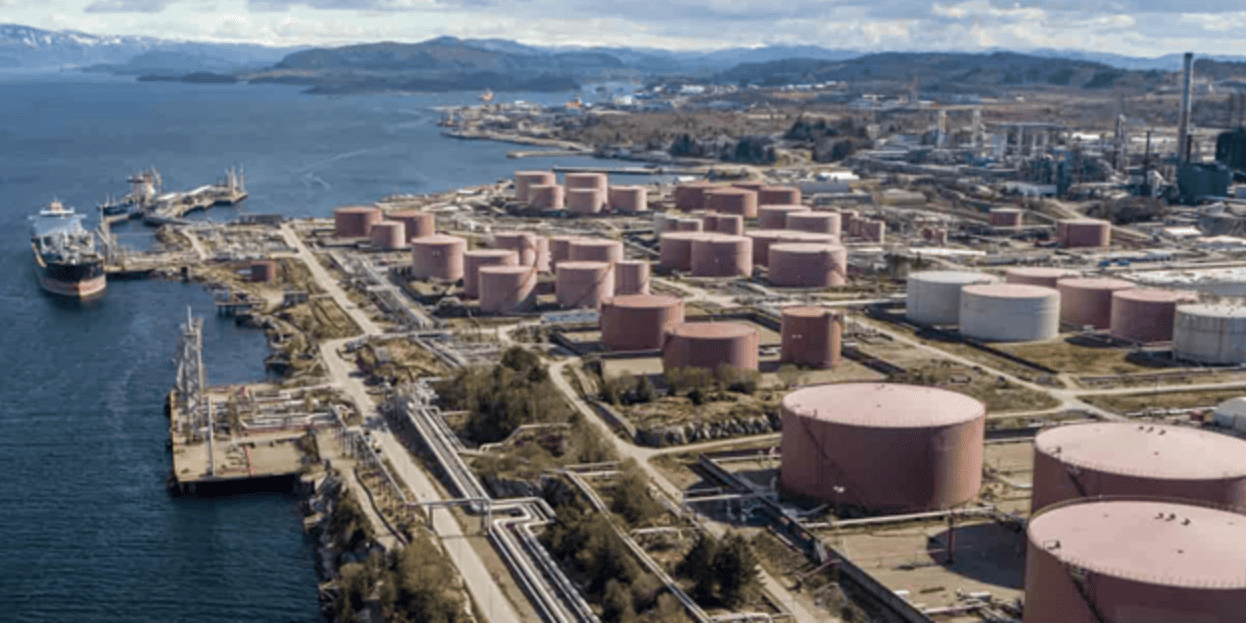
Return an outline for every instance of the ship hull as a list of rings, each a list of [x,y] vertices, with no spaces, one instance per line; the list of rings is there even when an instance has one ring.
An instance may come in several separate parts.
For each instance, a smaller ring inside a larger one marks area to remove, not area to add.
[[[50,293],[60,296],[82,299],[97,297],[105,292],[107,283],[101,262],[90,262],[82,264],[67,264],[51,263],[45,264],[36,257],[36,271],[41,288]]]

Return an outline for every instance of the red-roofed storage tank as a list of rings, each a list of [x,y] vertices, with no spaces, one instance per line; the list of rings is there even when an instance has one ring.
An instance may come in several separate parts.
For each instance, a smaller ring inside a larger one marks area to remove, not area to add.
[[[808,212],[796,212],[788,213],[783,227],[790,230],[827,234],[838,236],[841,234],[841,216],[836,212],[810,211]]]
[[[643,260],[624,260],[615,263],[615,295],[625,295],[650,294],[650,262]]]
[[[534,292],[537,281],[537,269],[533,266],[484,266],[479,268],[478,275],[481,312],[489,314],[512,314],[531,310],[536,305]]]
[[[515,196],[516,200],[522,203],[526,203],[530,200],[529,191],[530,187],[536,185],[555,185],[557,181],[555,173],[548,171],[517,171],[514,175]]]
[[[781,403],[782,454],[781,475],[783,485],[802,494],[882,513],[946,509],[973,499],[981,488],[986,409],[980,401],[952,391],[931,387],[878,383],[846,383],[807,387],[788,394]]]
[[[678,296],[637,294],[616,296],[603,302],[599,318],[602,343],[613,351],[657,350],[661,348],[666,331],[684,323],[685,310],[683,301]]]
[[[375,207],[359,206],[338,207],[334,210],[335,238],[365,238],[369,236],[370,226],[382,220],[383,216],[381,210]]]
[[[400,210],[391,212],[385,215],[385,220],[398,221],[404,224],[406,240],[428,236],[436,233],[435,228],[435,214],[413,210]]]
[[[551,266],[554,267],[561,261],[570,260],[570,249],[571,245],[574,241],[579,240],[584,237],[572,235],[557,235],[549,237],[549,245]]]
[[[692,241],[690,252],[690,268],[693,276],[702,277],[731,277],[752,274],[753,265],[752,250],[752,241],[748,237],[709,233],[698,239]]]
[[[1197,293],[1190,292],[1156,289],[1131,289],[1113,291],[1110,324],[1111,335],[1117,338],[1145,343],[1152,342],[1164,342],[1172,340],[1174,321],[1178,304],[1198,302]]]
[[[801,203],[801,192],[799,188],[787,186],[762,186],[758,191],[758,205],[767,204],[785,204],[792,205]]]
[[[781,309],[781,349],[780,362],[810,366],[816,368],[829,368],[841,363],[842,328],[842,316],[828,309],[816,306],[794,306]]]
[[[724,187],[704,191],[704,209],[724,214],[739,215],[747,219],[757,218],[757,195],[755,191],[733,187]]]
[[[272,282],[276,280],[278,272],[276,261],[266,260],[257,260],[250,263],[250,281],[255,282]]]
[[[1005,279],[1007,283],[1032,285],[1056,288],[1059,279],[1080,276],[1076,270],[1046,267],[1013,267],[1005,270]]]
[[[811,212],[809,207],[797,204],[783,205],[764,204],[759,206],[758,210],[759,226],[764,229],[783,229],[787,227],[787,220],[789,215],[796,213],[806,213]]]
[[[433,279],[455,281],[464,278],[464,255],[468,244],[464,238],[439,234],[433,234],[411,240],[412,258],[411,276],[415,279]]]
[[[566,204],[568,212],[578,214],[596,214],[601,212],[606,204],[606,193],[603,189],[591,188],[567,188],[566,193]]]
[[[817,243],[777,243],[769,246],[769,256],[768,279],[774,286],[791,287],[820,288],[845,285],[847,281],[847,249],[841,245]]]
[[[669,270],[687,271],[691,269],[692,244],[694,240],[700,240],[710,234],[699,232],[664,232],[660,238],[659,259],[661,266]]]
[[[502,231],[494,233],[494,248],[509,250],[517,252],[517,266],[536,266],[538,252],[537,245],[537,236],[531,232],[511,231]]]
[[[1062,247],[1068,248],[1089,247],[1106,247],[1110,245],[1111,231],[1111,224],[1107,221],[1095,219],[1069,219],[1057,221],[1057,243]]]
[[[613,265],[606,262],[576,261],[563,261],[556,266],[556,293],[559,306],[566,308],[599,308],[602,301],[614,294],[614,280]]]
[[[1005,227],[1018,226],[1022,224],[1022,211],[1017,209],[1001,208],[995,208],[989,210],[989,221],[990,225],[998,227]]]
[[[570,260],[579,261],[619,262],[624,258],[624,247],[621,241],[599,238],[585,237],[571,241],[569,249]]]
[[[647,187],[636,185],[610,186],[608,193],[608,203],[612,211],[623,213],[632,213],[646,211],[648,207],[648,191]]]
[[[402,222],[382,220],[370,225],[369,237],[372,246],[377,249],[390,251],[405,248],[407,240],[405,233],[405,227]]]
[[[760,335],[756,328],[736,323],[717,322],[685,323],[668,330],[663,347],[663,362],[664,372],[677,368],[705,368],[717,374],[721,367],[725,366],[741,370],[758,370]]]
[[[565,190],[563,186],[559,185],[532,185],[528,187],[528,203],[534,208],[546,210],[562,210],[565,206]]]
[[[742,235],[744,231],[744,217],[739,215],[718,215],[716,222],[715,232],[722,234],[735,235]]]
[[[1061,294],[1061,323],[1077,326],[1092,326],[1098,329],[1105,329],[1110,327],[1112,310],[1113,292],[1120,290],[1127,290],[1136,288],[1134,283],[1114,278],[1064,278],[1057,281],[1057,288]]]
[[[760,266],[769,266],[769,249],[772,244],[781,243],[806,243],[839,244],[838,237],[828,234],[820,234],[789,230],[769,230],[760,229],[747,231],[745,235],[753,239],[753,256],[754,264]]]
[[[674,190],[675,207],[680,210],[689,211],[702,209],[704,205],[704,195],[706,190],[710,189],[723,188],[721,184],[701,180],[681,183]]]
[[[600,190],[604,193],[608,188],[608,177],[606,173],[596,172],[569,172],[564,175],[564,183],[568,191],[575,189],[596,189]]]
[[[486,266],[517,266],[519,258],[517,253],[511,250],[499,249],[480,249],[465,252],[463,256],[464,261],[463,286],[462,294],[466,297],[474,298],[479,296],[479,268]]]

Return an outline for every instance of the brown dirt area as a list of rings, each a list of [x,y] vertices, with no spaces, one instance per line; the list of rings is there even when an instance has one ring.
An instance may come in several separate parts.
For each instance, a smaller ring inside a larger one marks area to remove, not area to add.
[[[1172,391],[1119,395],[1084,395],[1077,398],[1092,405],[1122,414],[1144,411],[1149,408],[1189,408],[1212,407],[1228,399],[1246,396],[1246,386],[1238,388],[1192,391]]]

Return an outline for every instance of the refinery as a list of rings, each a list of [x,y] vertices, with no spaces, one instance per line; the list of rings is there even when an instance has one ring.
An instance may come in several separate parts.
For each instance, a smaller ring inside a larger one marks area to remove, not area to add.
[[[1122,118],[1111,135],[1076,144],[1098,128],[1005,119],[977,108],[911,110],[931,123],[921,136],[880,133],[869,147],[835,163],[741,165],[690,159],[644,167],[519,170],[509,179],[439,194],[389,196],[310,220],[248,213],[227,224],[183,219],[187,211],[246,196],[233,171],[221,185],[174,196],[156,195],[154,170],[135,182],[135,213],[160,227],[156,251],[127,250],[101,228],[103,266],[114,279],[153,276],[202,282],[214,292],[218,311],[269,335],[268,383],[214,386],[203,371],[201,320],[188,317],[177,344],[178,373],[168,397],[172,493],[195,496],[287,485],[308,492],[311,525],[333,515],[324,491],[353,491],[372,547],[386,552],[428,538],[450,562],[444,590],[462,598],[461,617],[485,621],[607,621],[645,613],[653,621],[1231,621],[1241,618],[1246,586],[1246,296],[1245,171],[1190,147],[1209,130],[1191,127],[1191,62],[1187,56],[1179,127],[1147,133],[1144,152]],[[709,539],[723,549],[741,535],[748,542],[747,592],[697,580],[693,557]],[[623,560],[609,583],[565,551],[574,536]],[[326,601],[353,604],[333,561],[320,592]],[[457,127],[481,118],[489,104],[446,113]],[[601,518],[593,545],[580,514]],[[1246,149],[1241,133],[1225,132],[1218,141]],[[631,583],[625,610],[616,603],[623,582]]]

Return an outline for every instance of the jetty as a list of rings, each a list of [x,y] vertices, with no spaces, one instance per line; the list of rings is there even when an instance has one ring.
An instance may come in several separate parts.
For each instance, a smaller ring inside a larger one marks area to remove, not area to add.
[[[141,217],[144,223],[150,225],[180,224],[184,222],[183,218],[191,212],[208,208],[217,205],[231,205],[241,202],[249,196],[245,188],[245,175],[231,168],[222,179],[215,184],[202,186],[188,191],[167,193],[157,196],[151,201],[141,207]]]

